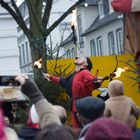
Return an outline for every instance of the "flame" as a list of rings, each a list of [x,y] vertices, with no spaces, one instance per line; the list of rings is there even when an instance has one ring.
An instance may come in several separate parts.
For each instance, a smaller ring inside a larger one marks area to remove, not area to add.
[[[34,66],[38,68],[38,69],[42,68],[42,58],[40,58],[40,59],[34,62]]]
[[[76,17],[77,9],[76,9],[72,10],[71,25],[72,26],[76,27],[77,25],[77,20],[76,22],[77,18]]]
[[[123,67],[125,68],[118,68],[116,72],[113,73],[115,73],[115,77],[113,78],[117,78],[120,77],[122,72],[124,72],[130,68],[126,67]]]

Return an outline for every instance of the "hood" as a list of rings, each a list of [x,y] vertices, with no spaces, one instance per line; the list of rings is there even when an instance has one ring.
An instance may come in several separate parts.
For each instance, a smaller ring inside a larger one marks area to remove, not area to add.
[[[123,83],[119,80],[114,80],[110,82],[108,86],[108,93],[110,97],[114,97],[117,96],[125,94],[124,93],[124,87]]]

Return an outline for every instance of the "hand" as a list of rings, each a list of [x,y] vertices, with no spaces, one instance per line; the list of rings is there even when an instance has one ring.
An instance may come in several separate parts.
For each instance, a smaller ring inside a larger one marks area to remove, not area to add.
[[[29,100],[30,98],[34,104],[35,103],[41,99],[45,98],[44,97],[41,92],[37,86],[35,82],[28,78],[28,76],[22,74],[17,76],[16,75],[15,80],[19,82],[21,86],[21,90],[28,98],[29,96]]]
[[[50,80],[51,75],[47,73],[45,75],[44,73],[44,78],[48,80],[49,78]]]
[[[25,84],[25,80],[30,78],[26,75],[22,74],[19,74],[21,75],[18,75],[15,77],[15,81],[17,81],[21,84],[19,85],[24,85]]]
[[[98,83],[102,83],[104,79],[103,77],[97,77],[97,81]]]

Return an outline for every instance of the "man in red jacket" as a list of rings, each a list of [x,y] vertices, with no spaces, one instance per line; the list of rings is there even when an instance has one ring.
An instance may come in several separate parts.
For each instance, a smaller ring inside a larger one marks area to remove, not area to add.
[[[80,57],[81,58],[77,58],[74,63],[75,63],[76,69],[75,67],[75,72],[70,75],[71,76],[66,77],[66,78],[61,76],[59,77],[54,76],[47,74],[45,74],[45,77],[50,79],[50,80],[55,82],[55,83],[59,84],[64,88],[65,88],[68,94],[72,99],[72,123],[74,128],[76,128],[80,127],[80,125],[77,119],[76,113],[77,113],[75,105],[77,99],[80,99],[87,96],[92,96],[92,90],[96,89],[100,87],[102,82],[102,77],[98,78],[91,73],[90,70],[92,69],[92,65],[91,61],[87,56],[86,58]]]

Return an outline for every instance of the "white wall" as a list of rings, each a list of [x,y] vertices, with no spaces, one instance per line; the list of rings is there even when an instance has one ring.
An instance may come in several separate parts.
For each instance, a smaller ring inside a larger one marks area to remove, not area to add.
[[[0,67],[1,65],[0,71],[0,75],[16,74],[20,72],[19,61],[19,53],[17,45],[17,39],[16,24],[15,22],[9,14],[1,7],[0,8],[0,47]]]

